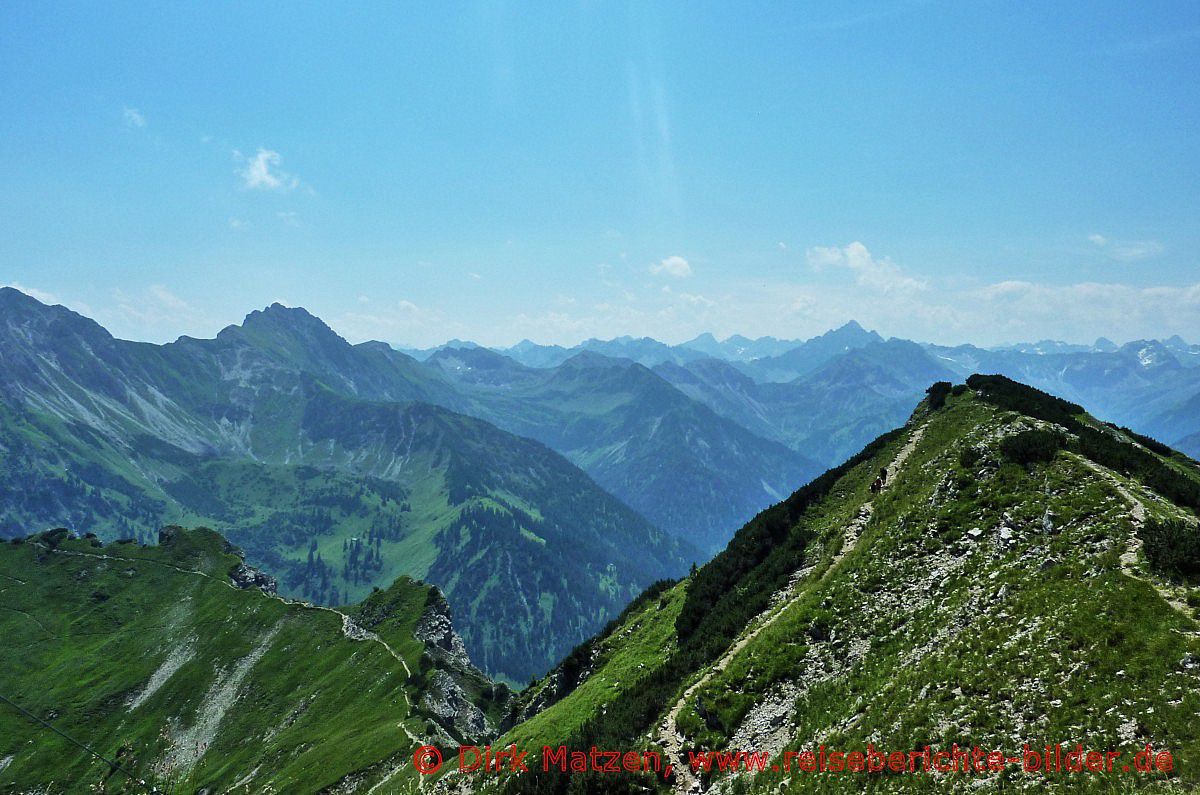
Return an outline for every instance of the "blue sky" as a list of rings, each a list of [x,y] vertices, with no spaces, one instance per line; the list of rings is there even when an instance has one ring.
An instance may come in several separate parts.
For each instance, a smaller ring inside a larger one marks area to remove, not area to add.
[[[90,314],[121,337],[162,341],[185,333],[205,337],[273,300],[306,306],[350,339],[426,345],[456,336],[493,344],[646,334],[674,342],[705,332],[807,337],[853,317],[883,333],[942,342],[1181,335],[1200,340],[1200,4],[1190,3],[582,3],[343,4],[7,3],[0,8],[0,281]]]

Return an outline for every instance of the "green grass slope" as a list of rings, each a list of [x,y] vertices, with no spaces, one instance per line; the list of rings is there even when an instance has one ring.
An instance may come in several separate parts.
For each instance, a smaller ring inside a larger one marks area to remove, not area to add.
[[[679,608],[671,628],[636,610],[599,640],[578,684],[553,698],[526,697],[539,713],[508,733],[520,742],[662,749],[677,764],[692,750],[798,751],[818,748],[864,750],[868,743],[890,751],[977,745],[1017,755],[1026,743],[1121,751],[1126,764],[1146,745],[1174,754],[1174,771],[1149,775],[1123,772],[1029,776],[1015,766],[985,775],[788,773],[677,775],[672,782],[610,778],[594,788],[625,792],[647,787],[733,791],[1000,791],[1051,786],[1079,791],[1123,791],[1150,785],[1190,789],[1200,784],[1200,537],[1196,517],[1200,469],[1189,458],[1091,419],[1081,408],[1001,378],[974,376],[968,388],[937,387],[904,428],[882,437],[850,461],[753,520],[716,559],[656,599]],[[538,775],[506,779],[508,791],[567,792],[570,778]],[[885,466],[889,483],[877,494],[870,486]],[[538,688],[555,689],[554,674]]]
[[[437,595],[427,586],[404,579],[344,613],[285,601],[254,588],[241,590],[232,583],[228,573],[242,563],[223,539],[211,531],[166,531],[163,545],[152,547],[70,538],[61,530],[0,546],[0,634],[4,639],[0,670],[0,695],[121,767],[120,772],[3,702],[0,711],[0,791],[148,791],[137,780],[163,791],[312,792],[326,788],[365,789],[396,771],[422,738],[440,733],[437,716],[421,705],[430,671],[437,667],[414,633]],[[486,680],[476,672],[465,677],[465,689],[490,709]]]

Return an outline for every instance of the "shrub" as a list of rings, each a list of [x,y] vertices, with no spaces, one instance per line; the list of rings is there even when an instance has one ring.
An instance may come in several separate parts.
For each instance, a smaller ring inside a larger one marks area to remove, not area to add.
[[[1002,408],[1067,426],[1074,420],[1074,416],[1083,413],[1083,407],[1020,383],[1001,375],[986,375],[974,374],[967,379],[967,385],[978,392],[989,402]]]
[[[1200,483],[1173,468],[1152,453],[1112,434],[1082,422],[1075,416],[1083,413],[1082,407],[999,375],[976,375],[967,378],[968,385],[979,392],[982,398],[996,406],[1060,425],[1079,437],[1078,451],[1096,463],[1129,476],[1135,477],[1176,504],[1200,511]]]
[[[948,395],[952,392],[952,383],[945,381],[938,381],[933,384],[926,390],[929,397],[929,406],[931,410],[936,410],[944,406]]]
[[[1152,569],[1165,576],[1194,580],[1200,577],[1200,530],[1185,522],[1178,520],[1148,520],[1140,531],[1146,555]]]
[[[1034,429],[1021,432],[1003,439],[1000,444],[1000,451],[1006,458],[1020,465],[1029,465],[1034,463],[1051,461],[1062,446],[1062,436],[1054,431],[1039,429]]]
[[[1148,449],[1165,457],[1170,457],[1174,451],[1168,446],[1151,437],[1136,432],[1122,425],[1119,429]]]

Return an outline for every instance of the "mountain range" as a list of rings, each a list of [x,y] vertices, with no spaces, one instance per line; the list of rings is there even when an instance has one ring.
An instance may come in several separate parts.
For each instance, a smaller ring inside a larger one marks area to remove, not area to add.
[[[1168,448],[1097,421],[1079,406],[999,376],[972,375],[965,384],[936,383],[906,422],[749,522],[715,558],[688,578],[649,590],[617,620],[517,698],[520,721],[497,741],[531,749],[591,746],[655,750],[673,766],[673,774],[627,773],[625,784],[555,771],[510,777],[485,792],[652,791],[696,792],[1001,791],[1066,787],[1072,791],[1193,790],[1200,778],[1200,464]],[[1000,750],[1020,763],[956,773],[852,772],[847,754],[949,752],[953,748]],[[1077,749],[1117,753],[1116,769],[1024,771],[1023,750]],[[1135,755],[1147,747],[1172,755],[1171,767],[1134,775]],[[842,770],[816,770],[817,753],[840,756]],[[812,753],[813,767],[799,767],[803,753]],[[749,753],[763,765],[746,768]]]
[[[278,597],[271,582],[216,533],[167,528],[150,547],[51,530],[0,546],[0,629],[5,635],[0,691],[12,709],[0,711],[0,786],[23,791],[85,786],[93,791],[443,793],[693,792],[1006,791],[1031,787],[1094,791],[1191,791],[1200,776],[1200,464],[1152,439],[1100,421],[1076,404],[997,375],[971,375],[965,383],[935,382],[906,421],[747,522],[716,557],[680,579],[655,582],[520,694],[490,682],[471,665],[440,591],[405,578],[336,610]],[[418,745],[435,745],[451,761],[460,742],[527,750],[529,772],[416,774],[411,759]],[[1002,751],[1019,762],[955,773],[855,770],[850,754],[903,752],[934,761],[954,747]],[[658,772],[542,770],[545,749],[593,747],[655,753],[671,767]],[[1026,752],[1079,746],[1119,760],[1113,769],[1024,771]],[[838,772],[805,769],[802,754],[820,749],[844,765]],[[766,756],[760,769],[735,761],[738,750]],[[1133,770],[1148,745],[1160,766]]]
[[[439,585],[464,623],[463,637],[473,657],[491,673],[518,683],[543,670],[654,580],[678,574],[702,554],[685,541],[667,535],[546,446],[424,400],[462,401],[450,384],[406,357],[372,346],[351,346],[306,312],[275,306],[208,340],[183,339],[164,347],[116,340],[94,322],[60,307],[47,307],[11,289],[0,293],[0,447],[0,527],[9,538],[60,525],[111,539],[129,537],[149,541],[163,524],[208,525],[244,546],[250,561],[277,576],[283,593],[325,604],[348,604],[403,574]]]
[[[0,534],[10,538],[57,526],[150,542],[165,523],[212,526],[245,549],[249,560],[278,578],[281,593],[323,604],[348,604],[404,574],[440,586],[460,619],[467,648],[484,671],[516,684],[543,672],[653,581],[678,575],[724,548],[735,527],[909,417],[930,382],[960,380],[975,371],[1003,373],[1089,406],[1095,415],[1196,454],[1200,449],[1200,349],[1179,339],[1082,346],[1046,341],[992,350],[887,339],[852,322],[808,341],[701,337],[673,347],[651,339],[590,340],[573,348],[529,343],[495,351],[463,340],[410,355],[379,341],[351,345],[305,310],[271,305],[208,340],[185,337],[164,346],[121,341],[87,318],[0,287]],[[518,628],[527,641],[495,628],[502,624]]]
[[[905,420],[931,381],[964,378],[973,373],[998,373],[1087,405],[1099,416],[1162,440],[1194,455],[1200,455],[1200,347],[1175,336],[1162,340],[1134,340],[1119,346],[1104,337],[1089,345],[1047,340],[988,348],[967,344],[948,346],[884,337],[853,321],[809,340],[751,339],[735,335],[721,342],[708,333],[674,346],[648,338],[620,337],[606,341],[591,339],[571,348],[539,345],[527,340],[499,352],[531,367],[550,368],[586,351],[631,360],[646,366],[684,393],[761,437],[780,442],[824,467],[835,465],[879,433]],[[459,341],[412,354],[425,360],[446,349],[481,346]]]

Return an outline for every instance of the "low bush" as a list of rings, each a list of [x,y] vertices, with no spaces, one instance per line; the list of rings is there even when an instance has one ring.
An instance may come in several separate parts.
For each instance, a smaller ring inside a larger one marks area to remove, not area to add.
[[[1200,577],[1200,529],[1180,520],[1148,520],[1140,531],[1146,555],[1152,569],[1164,576],[1194,581]]]
[[[999,445],[1002,455],[1017,464],[1024,465],[1051,461],[1063,444],[1063,437],[1054,431],[1039,429],[1034,429],[1021,432],[1003,439]]]

